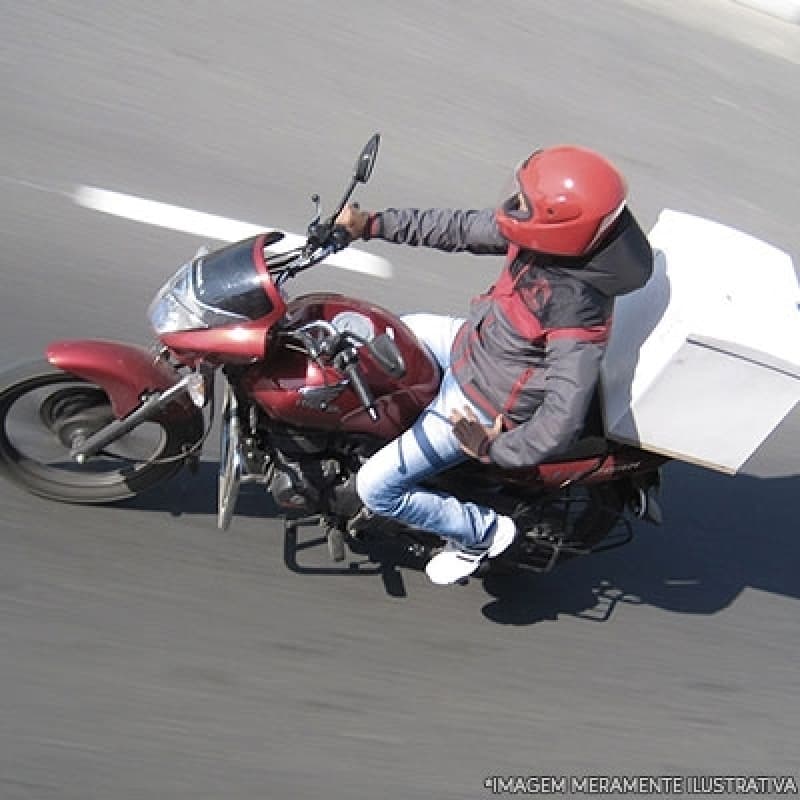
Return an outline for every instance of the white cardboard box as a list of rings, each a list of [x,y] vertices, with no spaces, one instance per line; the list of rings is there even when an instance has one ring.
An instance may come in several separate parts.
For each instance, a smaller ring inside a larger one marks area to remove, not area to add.
[[[649,237],[655,252],[655,274],[644,288],[616,300],[611,337],[603,366],[602,385],[607,435],[612,439],[731,474],[735,473],[800,400],[800,290],[792,261],[786,253],[737,230],[684,213],[664,209]]]

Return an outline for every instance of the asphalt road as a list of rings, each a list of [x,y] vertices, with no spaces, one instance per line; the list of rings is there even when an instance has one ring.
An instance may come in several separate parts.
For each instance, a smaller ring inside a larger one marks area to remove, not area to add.
[[[119,508],[57,506],[0,486],[0,798],[24,798],[480,798],[487,775],[800,775],[797,740],[800,735],[800,591],[796,477],[767,478],[766,460],[797,468],[797,417],[790,417],[748,476],[730,478],[676,463],[666,470],[664,527],[637,527],[637,540],[625,549],[574,562],[547,576],[436,588],[418,570],[366,564],[362,570],[331,571],[313,530],[302,530],[296,550],[260,496],[249,493],[230,533],[215,530],[213,446],[200,472]],[[148,341],[144,310],[156,287],[202,243],[195,237],[94,213],[70,201],[75,185],[87,184],[298,232],[310,216],[312,191],[333,204],[361,144],[374,129],[385,136],[373,181],[358,196],[364,206],[493,204],[508,169],[534,145],[571,140],[606,151],[629,175],[634,209],[649,228],[663,206],[686,210],[744,229],[798,256],[796,201],[800,172],[798,69],[800,46],[796,28],[726,1],[537,2],[257,3],[0,2],[0,364],[37,356],[53,337],[107,337]],[[499,269],[497,261],[403,250],[375,243],[368,248],[393,260],[397,277],[389,282],[332,269],[305,278],[300,286],[359,293],[397,310],[458,311]]]

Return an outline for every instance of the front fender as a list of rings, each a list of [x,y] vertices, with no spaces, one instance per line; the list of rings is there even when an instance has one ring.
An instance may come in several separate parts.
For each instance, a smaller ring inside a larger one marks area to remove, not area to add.
[[[178,372],[170,365],[150,351],[140,346],[119,342],[100,340],[62,340],[51,343],[46,350],[46,358],[53,366],[91,382],[102,388],[109,396],[114,414],[119,418],[123,418],[140,405],[143,393],[172,387],[180,378]],[[185,397],[169,406],[169,411],[180,415],[192,416],[200,412]]]

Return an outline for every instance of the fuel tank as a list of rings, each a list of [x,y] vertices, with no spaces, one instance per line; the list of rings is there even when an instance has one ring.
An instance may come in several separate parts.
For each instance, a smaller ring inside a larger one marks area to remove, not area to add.
[[[373,422],[340,372],[331,366],[316,363],[303,353],[282,347],[273,349],[264,360],[250,367],[241,380],[242,387],[273,419],[293,426],[373,435],[387,440],[393,438],[411,426],[421,411],[436,394],[440,380],[440,368],[408,327],[393,313],[377,305],[338,294],[315,293],[301,296],[288,303],[285,319],[290,326],[298,327],[316,320],[325,320],[341,331],[348,330],[368,340],[385,333],[395,341],[404,359],[406,370],[404,377],[395,379],[386,374],[374,360],[366,348],[359,350],[361,370],[374,395],[379,420]]]

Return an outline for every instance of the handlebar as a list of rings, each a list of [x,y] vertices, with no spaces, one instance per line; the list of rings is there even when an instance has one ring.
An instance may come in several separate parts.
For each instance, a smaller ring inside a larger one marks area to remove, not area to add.
[[[292,256],[294,263],[286,262],[277,277],[279,285],[288,278],[318,263],[349,245],[352,239],[349,233],[344,227],[335,224],[336,219],[345,207],[358,184],[367,182],[370,178],[377,155],[381,137],[379,133],[374,133],[362,149],[356,161],[350,182],[333,213],[323,223],[320,198],[316,193],[310,198],[316,207],[316,215],[308,227],[308,238],[305,246],[296,250]]]
[[[310,226],[307,246],[311,255],[316,248],[320,251],[313,255],[315,261],[323,259],[347,247],[353,239],[345,227],[327,222]]]
[[[271,257],[269,268],[278,286],[282,285],[286,280],[312,267],[345,248],[351,243],[352,238],[347,230],[343,226],[333,225],[327,223],[315,223],[309,226],[309,235],[305,246],[288,252],[278,257]]]

